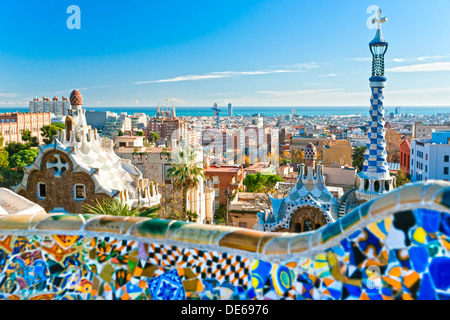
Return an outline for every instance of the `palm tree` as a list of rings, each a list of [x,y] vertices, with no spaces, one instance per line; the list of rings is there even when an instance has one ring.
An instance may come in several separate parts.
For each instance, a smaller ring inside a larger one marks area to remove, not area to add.
[[[116,198],[109,197],[105,198],[101,202],[96,198],[94,202],[94,205],[84,204],[83,209],[84,213],[91,214],[107,215],[122,216],[133,216],[154,218],[158,218],[158,215],[156,213],[161,208],[158,206],[152,207],[145,210],[141,212],[142,208],[139,206],[135,208],[130,208],[127,204],[123,203]]]
[[[357,167],[358,168],[358,172],[362,170],[365,159],[366,146],[360,146],[362,147],[358,147],[354,148],[352,155],[352,163],[353,167]]]
[[[167,177],[174,179],[174,184],[181,187],[183,200],[182,209],[183,216],[187,218],[187,194],[190,188],[195,188],[199,185],[200,181],[200,177],[204,179],[203,169],[196,161],[196,154],[195,150],[189,147],[185,147],[178,152],[173,154],[172,159],[172,168],[168,169],[168,173]]]

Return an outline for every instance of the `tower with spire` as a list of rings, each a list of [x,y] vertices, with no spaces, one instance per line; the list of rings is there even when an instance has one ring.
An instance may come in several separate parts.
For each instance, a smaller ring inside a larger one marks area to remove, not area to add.
[[[362,171],[358,173],[359,183],[358,189],[355,193],[358,200],[363,201],[367,201],[383,193],[391,191],[395,186],[395,178],[391,177],[386,159],[387,158],[385,134],[385,111],[383,105],[383,91],[385,86],[386,80],[384,73],[384,57],[388,47],[388,43],[383,37],[381,30],[381,24],[387,21],[387,17],[381,17],[381,9],[378,9],[378,16],[371,21],[377,24],[377,30],[374,39],[369,43],[369,47],[372,54],[372,75],[369,80],[372,94],[371,99],[369,130],[368,135],[369,141],[365,155],[365,159]]]

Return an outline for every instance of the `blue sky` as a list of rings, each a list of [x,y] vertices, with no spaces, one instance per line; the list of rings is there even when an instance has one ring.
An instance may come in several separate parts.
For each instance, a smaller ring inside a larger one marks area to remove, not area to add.
[[[386,74],[385,105],[390,106],[450,106],[450,0],[411,1],[319,0],[310,1],[288,0],[255,1],[251,0],[179,1],[114,1],[71,0],[27,1],[0,1],[0,107],[25,107],[33,97],[68,96],[75,87],[83,94],[85,106],[154,106],[170,98],[177,106],[212,106],[216,101],[220,106],[230,102],[237,106],[368,106],[370,96],[369,81],[371,66],[368,44],[376,32],[365,25],[371,14],[366,11],[371,4],[381,7],[388,20],[382,27],[384,36],[390,45],[386,55]],[[66,12],[69,5],[77,5],[81,11],[81,29],[68,29],[66,23],[71,14]]]

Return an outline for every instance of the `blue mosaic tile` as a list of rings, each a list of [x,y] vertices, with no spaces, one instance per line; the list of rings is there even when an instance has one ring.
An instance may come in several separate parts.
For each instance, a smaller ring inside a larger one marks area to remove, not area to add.
[[[367,252],[371,249],[375,251],[375,256],[378,256],[381,250],[381,244],[379,238],[377,237],[371,232],[367,229],[365,227],[363,232],[364,232],[366,236],[364,240],[360,240],[358,244],[361,250],[366,253]]]
[[[339,222],[337,222],[335,223],[327,224],[324,229],[323,229],[321,234],[322,242],[325,242],[341,233],[340,228]]]
[[[438,231],[439,231],[439,227],[441,218],[441,214],[435,211],[426,209],[418,209],[415,211],[421,211],[422,213],[422,225],[426,232],[430,233],[434,233]]]
[[[445,213],[441,213],[441,217],[440,232],[441,232],[450,237],[450,215]]]
[[[412,264],[414,270],[420,273],[422,273],[426,271],[428,263],[428,251],[426,247],[420,246],[413,246],[409,248],[409,253]]]
[[[419,292],[418,299],[421,300],[436,300],[437,298],[431,281],[430,276],[428,273],[424,273],[422,276],[421,286]]]
[[[450,288],[450,257],[435,257],[431,262],[429,268],[429,272],[433,281],[435,288],[446,291]]]
[[[176,270],[172,270],[161,275],[148,281],[149,290],[153,300],[185,300],[185,294],[182,283]]]

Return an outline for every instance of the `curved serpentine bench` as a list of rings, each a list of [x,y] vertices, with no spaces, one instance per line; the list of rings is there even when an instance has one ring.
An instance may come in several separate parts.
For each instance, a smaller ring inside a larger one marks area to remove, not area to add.
[[[0,217],[0,299],[262,299],[438,299],[450,297],[450,182],[430,181],[425,183],[410,184],[362,205],[335,222],[314,231],[300,234],[282,233],[269,233],[233,227],[204,225],[176,221],[131,217],[84,215],[59,215],[37,214],[5,215]]]

